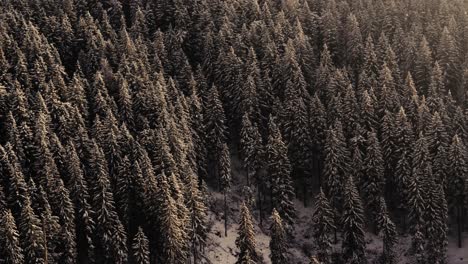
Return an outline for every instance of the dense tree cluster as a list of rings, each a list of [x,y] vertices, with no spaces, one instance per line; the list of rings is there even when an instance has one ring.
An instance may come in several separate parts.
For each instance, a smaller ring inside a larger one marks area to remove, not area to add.
[[[242,204],[237,244],[240,250],[238,263],[260,263],[261,259],[256,251],[253,222],[258,210],[260,222],[272,213],[271,255],[278,264],[288,260],[287,246],[294,229],[296,214],[293,199],[297,197],[307,205],[312,194],[317,194],[312,224],[314,252],[313,263],[366,263],[364,235],[368,228],[383,237],[382,263],[396,263],[394,249],[398,231],[412,235],[415,259],[420,263],[446,263],[447,234],[449,227],[456,231],[460,248],[465,229],[468,199],[468,6],[464,1],[434,0],[288,0],[282,1],[260,0],[179,0],[93,0],[35,1],[0,1],[0,263],[206,263],[205,248],[207,240],[207,186],[224,194],[224,217],[226,228],[231,214],[228,207],[233,179],[231,157],[240,157],[245,173],[245,185],[256,192],[255,204]],[[332,243],[342,241],[342,254],[332,254]]]

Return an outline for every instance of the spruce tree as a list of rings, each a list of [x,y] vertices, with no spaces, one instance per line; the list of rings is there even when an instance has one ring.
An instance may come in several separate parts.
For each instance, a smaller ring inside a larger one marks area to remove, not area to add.
[[[149,242],[143,231],[144,230],[140,227],[139,226],[138,231],[133,240],[132,246],[133,254],[133,259],[135,264],[149,264],[150,262]]]
[[[331,198],[331,203],[335,210],[340,210],[340,205],[343,199],[343,195],[344,183],[347,176],[346,176],[350,169],[349,165],[350,155],[345,141],[340,122],[338,120],[334,126],[328,129],[325,142],[324,151],[324,169],[325,184],[324,184],[326,192]]]
[[[31,203],[28,197],[26,197],[23,207],[21,211],[21,215],[19,227],[20,235],[21,247],[24,252],[24,259],[25,263],[29,264],[46,263],[47,259],[47,247],[40,218],[36,215],[31,206]]]
[[[364,213],[361,200],[353,179],[351,176],[346,181],[346,183],[343,192],[343,206],[342,221],[341,219],[343,241],[342,245],[343,251],[343,257],[346,263],[356,264],[365,262],[365,248],[364,225]]]
[[[104,258],[115,263],[125,263],[127,260],[127,235],[116,211],[114,199],[110,184],[106,161],[102,150],[94,141],[93,152],[93,158],[91,161],[94,174],[94,180],[96,184],[93,191],[94,194],[93,205],[96,209],[96,229],[102,249],[106,252]]]
[[[197,180],[193,174],[192,174],[188,176],[189,178],[189,185],[186,192],[187,200],[187,208],[189,211],[190,225],[189,232],[189,236],[191,243],[191,247],[193,258],[195,263],[200,259],[203,254],[206,243],[207,235],[207,210],[208,210],[206,202],[204,200],[203,194],[200,190]]]
[[[238,232],[238,236],[236,239],[236,245],[239,250],[239,254],[237,258],[236,264],[246,264],[257,263],[260,259],[256,247],[255,234],[251,215],[249,210],[245,203],[242,203],[240,209],[240,218]]]
[[[455,135],[452,140],[448,155],[448,169],[449,167],[448,176],[448,202],[450,210],[455,212],[457,227],[458,246],[461,247],[462,245],[462,231],[463,215],[462,210],[464,202],[466,202],[466,195],[465,191],[466,185],[465,183],[468,176],[468,166],[466,162],[467,158],[466,156],[467,154],[465,146],[458,136],[459,135]]]
[[[447,204],[441,186],[435,183],[434,177],[429,177],[425,179],[425,194],[426,206],[424,210],[425,231],[426,241],[426,253],[427,259],[429,259],[435,263],[446,263],[447,228],[446,224],[447,216]]]
[[[179,218],[177,203],[170,193],[170,187],[166,176],[163,174],[159,176],[157,199],[159,203],[157,211],[157,217],[159,225],[159,231],[161,243],[160,251],[159,255],[163,262],[179,264],[185,263],[187,259],[187,239],[183,223],[183,219]]]
[[[273,209],[272,215],[271,217],[272,223],[270,227],[271,234],[270,249],[271,253],[270,257],[273,264],[287,263],[288,261],[287,243],[286,232],[283,225],[282,220],[276,209]]]
[[[225,122],[226,119],[221,101],[220,101],[217,88],[214,86],[212,86],[207,102],[204,116],[207,136],[206,136],[209,155],[211,166],[216,166],[216,157],[219,157],[221,155],[220,150],[221,152],[220,146],[225,142],[226,138],[226,126]],[[216,169],[212,170],[216,175],[209,175],[212,177],[220,177]]]
[[[315,209],[312,220],[313,236],[316,242],[317,246],[317,259],[324,264],[331,264],[331,252],[332,248],[331,239],[331,232],[336,229],[334,222],[334,214],[333,209],[330,204],[322,189],[321,189],[315,200]]]
[[[1,238],[0,240],[1,252],[1,259],[6,263],[10,263],[14,264],[19,263],[24,263],[24,259],[23,250],[20,245],[19,237],[19,233],[16,226],[14,218],[10,210],[4,210],[0,223],[0,234]]]
[[[379,212],[376,219],[378,229],[383,239],[383,251],[381,257],[381,263],[386,264],[392,264],[397,263],[397,261],[395,249],[395,245],[397,241],[397,235],[396,226],[390,218],[387,208],[385,200],[382,196],[380,199],[380,204]]]
[[[225,236],[227,236],[228,211],[228,194],[230,190],[231,186],[231,162],[230,158],[229,149],[226,143],[222,143],[221,152],[219,158],[218,156],[219,162],[218,166],[219,170],[219,182],[220,190],[222,190],[224,198],[224,218],[225,232]]]
[[[268,171],[270,179],[270,186],[272,203],[272,207],[276,209],[286,224],[288,229],[293,223],[295,216],[295,208],[292,200],[294,197],[294,191],[290,174],[291,172],[291,166],[287,154],[287,148],[284,142],[283,142],[281,134],[273,118],[270,116],[269,125],[269,131],[268,142],[265,150],[267,171]]]
[[[424,36],[419,45],[417,52],[416,51],[415,70],[414,74],[415,80],[415,84],[419,87],[422,92],[422,94],[427,95],[427,91],[428,91],[431,80],[432,64],[432,58],[431,49],[428,42]]]
[[[252,180],[256,180],[258,184],[260,179],[257,178],[258,172],[260,168],[261,141],[261,137],[256,125],[252,123],[248,115],[244,114],[242,122],[241,134],[241,146],[243,155],[244,167],[247,172],[247,184],[250,185]]]
[[[384,186],[385,182],[384,173],[384,162],[380,145],[377,136],[375,132],[369,132],[368,134],[367,143],[364,160],[364,173],[365,177],[364,182],[364,195],[366,202],[368,208],[374,220],[377,213],[378,215],[380,201],[380,197],[383,193]]]
[[[66,152],[67,154],[65,162],[66,168],[66,172],[69,178],[67,184],[75,209],[76,236],[77,250],[78,258],[93,259],[94,257],[94,245],[92,238],[95,226],[95,222],[92,218],[94,211],[90,203],[90,196],[88,186],[80,160],[74,144],[70,141],[66,147]]]

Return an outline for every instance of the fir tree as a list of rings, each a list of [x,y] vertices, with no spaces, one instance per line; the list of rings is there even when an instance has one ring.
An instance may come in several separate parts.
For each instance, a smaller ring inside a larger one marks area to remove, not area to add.
[[[192,174],[188,176],[189,178],[189,184],[187,192],[187,208],[189,211],[190,223],[189,236],[191,243],[192,251],[194,262],[197,262],[201,257],[203,253],[206,244],[207,234],[207,205],[204,199],[203,194],[200,190],[195,175]]]
[[[342,222],[343,238],[342,249],[343,247],[343,258],[348,263],[361,263],[365,262],[365,249],[363,209],[360,197],[355,185],[352,177],[349,177],[346,182],[344,189]]]
[[[139,264],[149,264],[150,262],[149,242],[143,231],[144,230],[140,227],[139,226],[138,231],[133,240],[132,246],[134,263]]]
[[[0,223],[0,233],[2,238],[0,241],[1,249],[2,247],[1,254],[2,258],[5,263],[24,263],[23,249],[21,248],[19,238],[19,233],[16,226],[14,218],[10,210],[4,210]]]
[[[207,99],[207,103],[204,116],[207,134],[206,136],[209,154],[210,160],[213,163],[216,157],[220,156],[221,149],[219,147],[225,142],[226,138],[225,133],[226,133],[225,118],[224,112],[218,93],[217,89],[214,85],[210,91],[209,98]],[[216,168],[213,172],[217,173]],[[216,173],[214,176],[219,177]]]
[[[392,264],[397,263],[397,261],[395,249],[395,245],[397,241],[396,235],[397,237],[396,227],[392,220],[391,220],[389,215],[387,209],[386,203],[383,197],[380,200],[380,205],[379,212],[376,219],[377,225],[380,233],[383,238],[383,250],[381,258],[381,263],[386,264]]]
[[[329,202],[321,188],[320,191],[315,200],[315,211],[313,217],[312,224],[313,232],[313,236],[317,244],[317,259],[321,262],[325,264],[331,263],[331,249],[332,251],[331,237],[330,236],[332,231],[336,229],[334,222],[334,213],[332,208]]]
[[[94,179],[96,183],[94,190],[93,206],[97,208],[96,212],[96,226],[101,246],[106,253],[104,257],[110,261],[117,263],[125,263],[127,260],[127,250],[126,246],[127,242],[127,236],[123,226],[116,212],[114,199],[109,180],[106,161],[102,149],[94,142],[92,165],[94,173]]]
[[[416,51],[415,70],[414,75],[415,79],[415,83],[421,90],[423,94],[427,95],[427,91],[428,91],[431,80],[432,64],[432,56],[430,47],[428,42],[424,36],[419,45],[417,52]]]
[[[272,216],[271,215],[272,223],[270,228],[271,234],[270,249],[271,253],[270,257],[273,264],[288,263],[286,233],[283,225],[282,220],[276,209],[273,209]]]
[[[158,192],[157,198],[159,203],[157,215],[158,214],[159,231],[162,243],[160,257],[164,262],[182,264],[187,260],[187,239],[183,223],[183,219],[179,218],[177,203],[175,199],[171,196],[170,189],[166,176],[164,175],[160,175]]]
[[[258,129],[256,125],[251,123],[249,116],[246,114],[244,114],[242,123],[241,134],[241,146],[243,155],[244,167],[247,172],[247,184],[250,185],[252,179],[259,180],[256,176],[260,167],[260,156],[261,138]]]
[[[455,215],[457,223],[458,237],[458,246],[461,247],[462,245],[461,228],[463,220],[462,211],[463,204],[466,200],[466,196],[465,191],[466,185],[465,183],[468,176],[468,167],[466,163],[466,149],[463,143],[457,135],[455,135],[452,140],[448,155],[448,169],[449,167],[448,176],[448,203],[451,210],[455,211]]]
[[[341,124],[338,120],[334,127],[328,129],[324,149],[324,169],[325,185],[328,195],[332,198],[331,203],[333,207],[339,210],[341,202],[343,198],[344,180],[347,174],[350,170],[349,165],[349,152],[347,148],[341,128]]]
[[[270,117],[269,124],[269,134],[267,146],[265,150],[267,171],[268,171],[270,179],[270,187],[271,191],[272,207],[276,209],[282,218],[288,226],[292,226],[295,216],[295,209],[292,200],[294,197],[294,190],[292,184],[291,177],[290,179],[291,167],[287,154],[287,148],[282,139],[281,133],[275,123],[274,119]]]
[[[365,177],[364,182],[364,195],[367,205],[374,219],[378,213],[378,209],[380,202],[380,196],[382,195],[385,182],[384,175],[384,163],[380,146],[377,136],[375,132],[369,132],[368,134],[367,145],[365,153],[364,162],[364,173]]]
[[[47,263],[47,247],[41,221],[37,215],[34,212],[31,206],[31,203],[28,197],[26,197],[23,207],[21,211],[21,218],[19,227],[20,235],[21,247],[24,253],[24,261],[29,264],[36,263]]]
[[[230,158],[229,149],[226,143],[223,143],[222,148],[221,156],[219,158],[219,163],[218,167],[220,171],[219,174],[219,182],[220,190],[222,190],[224,198],[224,212],[225,232],[225,236],[227,236],[228,209],[228,194],[231,187],[231,163]]]
[[[252,218],[249,210],[245,203],[242,203],[241,208],[241,212],[239,224],[238,235],[236,239],[236,244],[240,252],[237,259],[236,264],[246,264],[257,263],[260,259],[256,249],[255,233],[253,227]]]

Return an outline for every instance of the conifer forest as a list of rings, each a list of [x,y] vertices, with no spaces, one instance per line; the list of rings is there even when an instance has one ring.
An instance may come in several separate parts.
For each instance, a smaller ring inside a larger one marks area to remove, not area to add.
[[[401,264],[468,264],[468,0],[0,0],[0,264]]]

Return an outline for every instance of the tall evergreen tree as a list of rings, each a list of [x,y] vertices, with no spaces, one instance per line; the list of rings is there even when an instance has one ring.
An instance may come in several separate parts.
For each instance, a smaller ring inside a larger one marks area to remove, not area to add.
[[[160,175],[157,198],[159,202],[157,216],[159,225],[159,231],[161,243],[161,251],[159,255],[162,261],[166,263],[174,263],[181,264],[187,262],[187,239],[183,223],[183,219],[180,219],[178,214],[177,201],[172,196],[170,192],[170,187],[166,176],[164,175]]]
[[[265,150],[267,171],[268,171],[270,179],[270,184],[272,207],[276,209],[282,218],[289,227],[292,225],[295,217],[295,210],[292,199],[294,198],[294,190],[292,184],[290,173],[291,173],[291,166],[287,154],[287,148],[284,142],[283,142],[281,134],[273,118],[270,116],[269,125],[269,131],[268,142]]]
[[[463,205],[466,200],[466,195],[465,191],[466,185],[465,183],[468,176],[468,166],[466,162],[467,158],[466,156],[467,154],[465,146],[457,134],[452,138],[452,141],[448,155],[448,166],[449,170],[448,175],[448,200],[449,208],[456,213],[455,214],[457,226],[458,246],[461,247],[462,245],[462,230],[461,230],[463,223]]]
[[[379,211],[380,197],[383,192],[385,182],[384,173],[384,162],[379,141],[375,132],[368,132],[367,145],[364,160],[364,173],[365,177],[364,182],[364,195],[367,205],[374,220]]]
[[[364,213],[360,197],[352,177],[349,177],[346,181],[344,189],[342,222],[343,238],[342,249],[343,247],[343,257],[346,262],[356,264],[365,262],[365,249],[364,226]]]
[[[24,259],[23,250],[20,245],[19,237],[19,233],[16,226],[14,218],[10,210],[4,210],[0,223],[0,233],[2,238],[0,241],[1,249],[2,247],[1,254],[1,259],[7,263],[24,263]]]
[[[189,178],[189,185],[186,192],[187,194],[187,208],[189,211],[190,222],[189,235],[188,233],[191,242],[191,246],[193,258],[195,263],[200,259],[203,254],[206,243],[207,235],[207,210],[208,210],[206,202],[204,200],[203,193],[200,191],[197,180],[193,174],[188,176]]]
[[[99,244],[106,253],[104,258],[115,263],[125,263],[127,260],[127,235],[116,211],[114,199],[110,184],[106,161],[102,150],[95,142],[92,151],[93,158],[91,161],[94,174],[94,180],[96,183],[93,193],[94,193],[93,206],[97,208],[96,212],[96,229],[99,239]]]
[[[238,235],[236,239],[236,244],[240,252],[237,259],[236,264],[249,264],[256,263],[261,260],[256,250],[255,232],[253,227],[252,218],[249,210],[245,203],[242,203],[241,208]]]
[[[150,262],[149,242],[143,231],[144,230],[140,227],[139,226],[138,231],[133,240],[132,246],[133,254],[133,259],[135,264],[149,264]]]
[[[219,182],[220,190],[222,190],[224,198],[224,216],[225,232],[225,236],[227,236],[228,209],[228,194],[230,190],[231,186],[231,162],[230,158],[229,149],[226,143],[223,143],[222,148],[221,156],[219,156],[219,163],[218,167],[220,171],[219,177]]]
[[[287,263],[288,261],[287,243],[286,232],[283,226],[282,220],[276,209],[273,209],[272,216],[271,215],[272,223],[270,228],[271,234],[270,249],[271,253],[270,257],[273,264]]]
[[[333,127],[330,128],[327,132],[324,149],[324,165],[325,189],[331,198],[331,203],[333,207],[339,210],[339,206],[343,199],[343,192],[345,179],[347,174],[350,170],[349,163],[350,155],[346,144],[340,122],[338,120]]]
[[[24,261],[29,264],[36,263],[47,263],[47,247],[41,221],[37,215],[34,212],[31,206],[31,202],[27,196],[24,202],[25,202],[21,211],[21,218],[19,227],[20,235],[21,247],[24,251]]]
[[[392,220],[391,220],[387,210],[386,202],[385,202],[384,198],[380,198],[380,205],[379,212],[376,219],[378,227],[380,233],[383,238],[383,251],[381,257],[381,262],[385,264],[392,264],[397,263],[397,261],[395,249],[395,245],[397,241],[397,234],[396,227]]]
[[[313,236],[317,244],[317,257],[319,261],[325,264],[331,264],[331,250],[332,249],[330,233],[336,229],[334,222],[334,213],[332,208],[329,202],[321,188],[320,191],[315,200],[315,211],[312,220]]]

